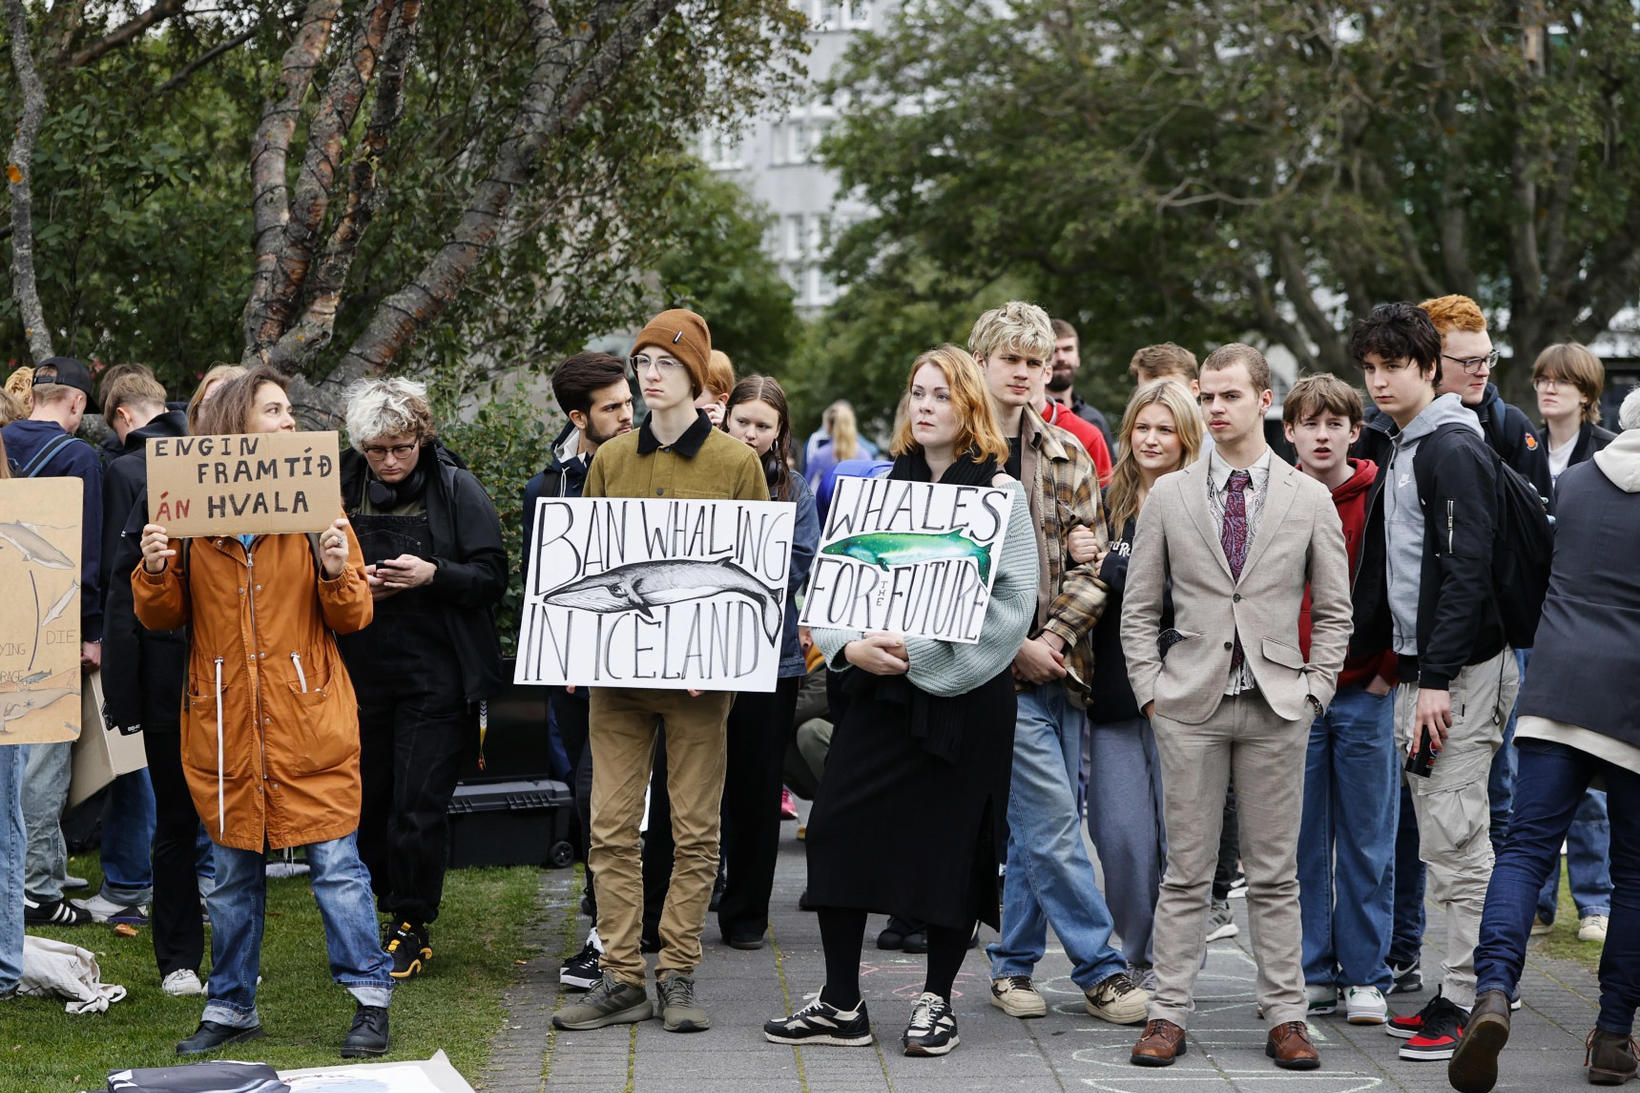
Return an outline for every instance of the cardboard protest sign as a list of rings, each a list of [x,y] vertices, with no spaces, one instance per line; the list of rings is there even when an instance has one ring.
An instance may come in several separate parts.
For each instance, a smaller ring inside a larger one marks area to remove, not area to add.
[[[0,479],[0,645],[0,745],[72,741],[78,736],[81,717],[81,681],[80,592],[83,483],[79,478]]]
[[[1013,495],[1006,489],[839,476],[804,596],[800,622],[811,627],[888,631],[962,643],[978,642],[1006,531]]]
[[[795,514],[792,503],[622,498],[542,498],[533,519],[533,553],[525,582],[515,683],[769,692],[775,690]]]
[[[281,432],[214,436],[157,437],[149,439],[147,453],[149,522],[163,526],[173,537],[320,532],[330,526],[341,513],[337,433],[333,432]]]

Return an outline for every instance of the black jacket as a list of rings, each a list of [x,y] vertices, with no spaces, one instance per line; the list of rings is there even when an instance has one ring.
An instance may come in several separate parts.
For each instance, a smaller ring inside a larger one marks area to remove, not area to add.
[[[1579,434],[1567,464],[1567,470],[1588,460],[1597,452],[1602,450],[1616,438],[1616,434],[1598,425],[1585,421],[1580,427]],[[1550,512],[1554,512],[1557,499],[1552,493],[1549,499]],[[1542,434],[1546,439],[1549,433],[1545,424]],[[1554,492],[1558,494],[1558,480]]]
[[[1558,479],[1556,539],[1547,597],[1537,631],[1531,666],[1520,692],[1519,713],[1569,723],[1640,748],[1640,691],[1632,684],[1640,669],[1640,572],[1634,565],[1634,545],[1640,541],[1640,493],[1618,487],[1601,466],[1588,462],[1568,468]]]
[[[186,630],[152,631],[143,628],[134,615],[130,577],[140,560],[140,536],[147,519],[146,484],[146,442],[149,438],[187,435],[185,414],[171,410],[131,433],[103,475],[103,557],[106,567],[102,674],[105,702],[110,720],[121,727],[143,726],[145,731],[177,731],[187,667]]]
[[[566,459],[560,457],[559,450],[574,432],[574,425],[566,425],[554,440],[552,446],[553,455],[547,467],[528,481],[525,487],[522,514],[523,534],[521,556],[521,572],[525,574],[527,588],[528,569],[533,552],[533,528],[537,501],[544,497],[581,497],[591,460],[576,455]]]
[[[476,478],[458,465],[458,459],[434,442],[422,448],[420,459],[437,470],[427,480],[426,505],[436,574],[428,589],[444,606],[450,641],[458,664],[464,694],[469,703],[497,696],[507,687],[493,611],[507,589],[508,568],[499,519],[493,504]],[[354,449],[341,453],[341,486],[344,507],[350,516],[360,511],[369,477],[366,459]],[[378,640],[388,639],[367,629],[361,635]]]
[[[1517,407],[1504,401],[1495,384],[1488,383],[1482,402],[1473,408],[1490,445],[1506,463],[1534,485],[1542,497],[1549,498],[1552,488],[1547,455],[1547,447],[1524,412]]]
[[[1418,655],[1399,657],[1400,679],[1443,691],[1464,667],[1491,659],[1506,646],[1503,625],[1493,599],[1492,559],[1497,517],[1495,510],[1496,468],[1482,438],[1465,429],[1446,427],[1422,439],[1414,455],[1414,470],[1424,522],[1416,633]],[[1392,629],[1386,577],[1384,495],[1397,445],[1391,440],[1368,502],[1367,524],[1354,589],[1354,626],[1350,654],[1360,655],[1391,647]]]

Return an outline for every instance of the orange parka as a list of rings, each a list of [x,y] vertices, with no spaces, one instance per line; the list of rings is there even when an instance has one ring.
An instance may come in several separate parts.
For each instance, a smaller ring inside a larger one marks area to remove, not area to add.
[[[189,626],[188,674],[181,715],[181,761],[191,796],[210,836],[222,846],[254,851],[312,844],[345,836],[358,828],[361,803],[357,701],[332,633],[355,633],[370,623],[374,613],[358,540],[348,528],[349,565],[335,580],[322,579],[311,540],[302,534],[263,535],[247,550],[236,536],[197,538],[184,554],[177,539],[168,544],[177,554],[160,574],[148,574],[139,562],[131,577],[135,614],[144,626],[155,631]]]

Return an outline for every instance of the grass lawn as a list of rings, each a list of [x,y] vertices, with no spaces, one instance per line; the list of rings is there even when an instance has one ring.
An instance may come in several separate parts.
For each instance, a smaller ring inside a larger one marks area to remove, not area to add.
[[[1597,970],[1603,947],[1602,942],[1580,941],[1577,937],[1579,918],[1571,893],[1563,858],[1558,906],[1552,931],[1546,935],[1531,939],[1529,949],[1542,952],[1552,957],[1579,962],[1592,970]]]
[[[513,982],[517,964],[533,954],[520,938],[537,913],[535,901],[541,871],[526,867],[452,870],[447,879],[440,916],[431,931],[435,955],[427,973],[396,990],[391,1015],[392,1051],[386,1059],[422,1059],[442,1048],[470,1082],[476,1082],[490,1054],[491,1039],[504,1021],[503,990]],[[0,1008],[0,1089],[10,1093],[64,1093],[105,1088],[109,1069],[175,1064],[174,1044],[196,1028],[205,998],[170,998],[160,990],[149,931],[124,939],[102,924],[82,927],[29,932],[72,942],[96,953],[104,982],[126,985],[129,995],[101,1015],[69,1016],[60,1001],[21,998]],[[354,1000],[330,979],[321,921],[305,877],[269,880],[266,929],[257,1002],[267,1037],[225,1052],[226,1057],[264,1061],[278,1068],[340,1063],[339,1046],[354,1013]],[[93,893],[101,881],[96,856],[74,857],[69,872],[90,879]],[[207,930],[205,962],[208,970],[210,938]]]

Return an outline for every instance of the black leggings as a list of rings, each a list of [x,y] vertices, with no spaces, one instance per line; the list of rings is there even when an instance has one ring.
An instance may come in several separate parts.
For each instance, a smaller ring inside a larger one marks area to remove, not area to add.
[[[859,972],[867,914],[863,911],[833,908],[820,908],[818,917],[826,964],[826,980],[820,996],[823,1001],[844,1010],[853,1010],[860,1002]],[[927,928],[929,946],[924,990],[938,995],[949,1004],[954,981],[966,954],[974,927],[954,928],[929,924]]]

